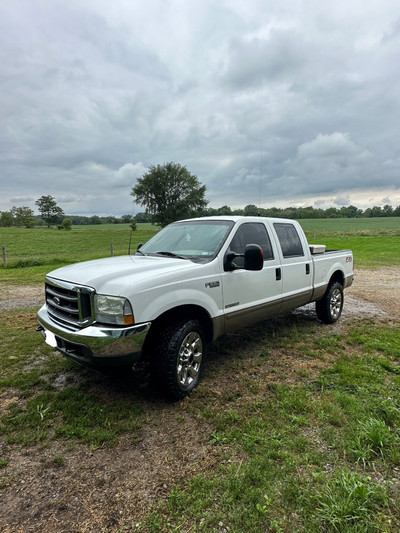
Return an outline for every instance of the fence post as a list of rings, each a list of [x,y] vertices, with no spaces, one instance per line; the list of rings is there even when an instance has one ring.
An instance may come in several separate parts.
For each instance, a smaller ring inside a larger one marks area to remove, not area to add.
[[[111,252],[111,257],[115,256],[114,255],[113,243],[112,242],[110,246]]]
[[[4,268],[7,268],[7,262],[6,251],[5,246],[2,246],[2,259]]]

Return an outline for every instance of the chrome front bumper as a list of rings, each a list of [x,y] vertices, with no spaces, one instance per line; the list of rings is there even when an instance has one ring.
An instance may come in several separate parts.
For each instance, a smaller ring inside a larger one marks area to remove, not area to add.
[[[80,329],[70,329],[53,321],[47,313],[46,304],[39,311],[37,316],[39,324],[38,330],[43,336],[47,344],[57,349],[69,358],[88,366],[107,366],[137,362],[141,357],[143,344],[150,328],[151,322],[141,324],[128,327],[118,328],[109,327],[102,325],[93,325]]]

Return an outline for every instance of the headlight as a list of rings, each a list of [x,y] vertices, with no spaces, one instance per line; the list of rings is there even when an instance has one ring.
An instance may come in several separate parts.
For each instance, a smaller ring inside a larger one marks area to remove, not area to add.
[[[109,296],[97,294],[94,297],[96,321],[103,323],[119,325],[132,325],[134,322],[132,307],[127,299],[120,297]]]

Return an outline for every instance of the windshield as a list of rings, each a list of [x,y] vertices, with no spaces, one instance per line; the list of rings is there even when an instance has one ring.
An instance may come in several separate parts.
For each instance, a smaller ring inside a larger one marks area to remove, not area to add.
[[[141,247],[139,253],[148,254],[174,255],[193,260],[206,261],[213,259],[218,252],[231,228],[234,222],[224,220],[222,221],[197,221],[177,222],[164,228]]]

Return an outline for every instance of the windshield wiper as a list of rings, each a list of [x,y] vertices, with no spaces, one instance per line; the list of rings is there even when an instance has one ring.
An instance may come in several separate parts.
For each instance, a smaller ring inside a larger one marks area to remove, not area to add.
[[[156,255],[161,255],[169,257],[173,257],[183,259],[187,259],[189,258],[184,256],[168,251],[158,251],[154,253],[158,254]]]

